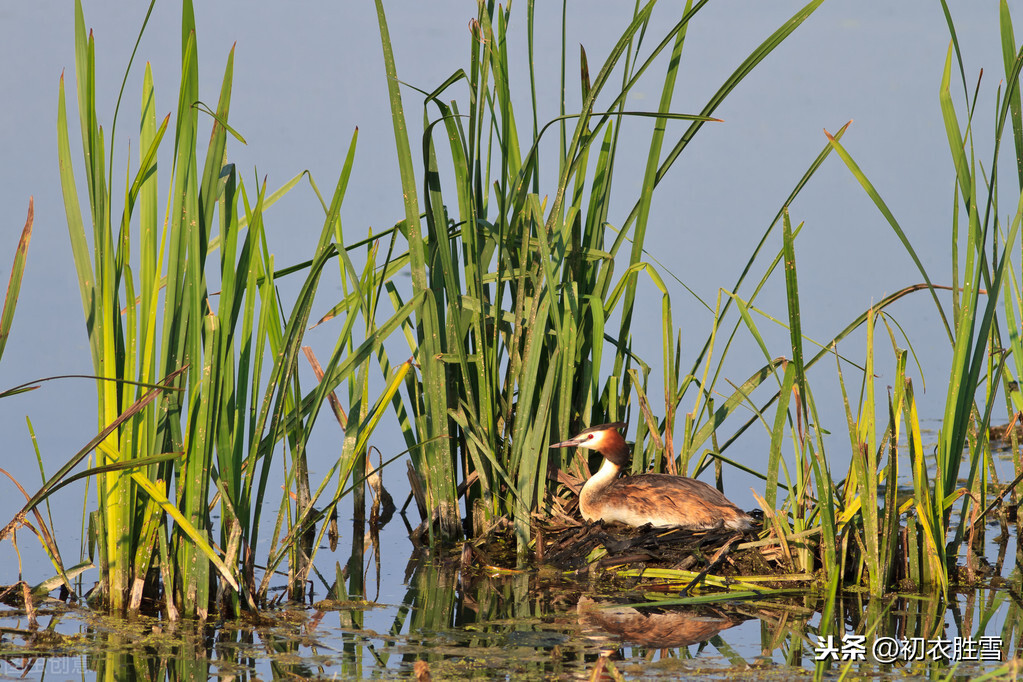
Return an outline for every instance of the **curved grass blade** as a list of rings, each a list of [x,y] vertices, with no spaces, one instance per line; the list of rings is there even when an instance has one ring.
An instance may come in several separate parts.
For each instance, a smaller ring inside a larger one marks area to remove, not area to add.
[[[26,222],[21,234],[11,270],[2,313],[0,317],[0,358],[2,356],[12,325],[27,257],[27,251],[31,240],[34,217],[34,209],[33,198],[30,197]]]
[[[936,290],[923,264],[902,228],[876,189],[836,137],[825,131],[826,136],[832,146],[885,218],[908,253],[928,286],[939,315],[944,325],[948,337],[951,341],[954,336],[941,304],[937,297]]]

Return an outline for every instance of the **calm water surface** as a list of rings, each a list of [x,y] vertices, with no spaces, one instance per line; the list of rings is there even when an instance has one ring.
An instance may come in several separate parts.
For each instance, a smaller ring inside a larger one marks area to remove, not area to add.
[[[983,590],[957,597],[947,609],[931,599],[910,595],[873,600],[848,595],[837,604],[835,619],[844,635],[822,641],[818,636],[821,605],[816,598],[798,594],[759,600],[738,600],[701,606],[673,606],[671,593],[653,583],[626,589],[563,580],[544,582],[534,574],[486,575],[475,572],[463,582],[453,568],[427,563],[412,566],[405,595],[394,603],[345,603],[324,601],[306,608],[270,609],[259,622],[217,623],[201,628],[185,623],[170,624],[142,618],[131,624],[57,606],[40,610],[40,630],[30,631],[24,617],[0,615],[4,643],[19,645],[20,655],[0,659],[0,676],[11,679],[149,679],[406,678],[424,661],[435,679],[587,679],[600,666],[632,679],[732,679],[737,675],[791,679],[812,670],[817,656],[829,656],[836,674],[848,665],[853,678],[944,678],[960,656],[953,679],[966,679],[998,667],[1010,651],[1019,656],[1018,626],[1006,625],[1006,615],[1020,608],[1003,590]],[[869,622],[872,635],[857,639]]]

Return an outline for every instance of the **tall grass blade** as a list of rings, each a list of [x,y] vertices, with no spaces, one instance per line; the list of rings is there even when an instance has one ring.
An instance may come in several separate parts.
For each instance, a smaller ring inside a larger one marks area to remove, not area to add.
[[[2,312],[0,316],[0,357],[2,357],[5,346],[10,334],[18,298],[34,222],[34,206],[32,197],[30,197],[27,218],[19,242],[11,269]]]

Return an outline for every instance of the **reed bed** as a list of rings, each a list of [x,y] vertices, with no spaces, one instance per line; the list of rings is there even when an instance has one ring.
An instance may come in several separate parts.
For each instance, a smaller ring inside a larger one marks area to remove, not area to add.
[[[177,112],[158,120],[154,107],[154,84],[148,65],[143,73],[137,168],[126,168],[120,217],[115,219],[112,153],[119,106],[106,136],[95,101],[95,45],[79,2],[75,7],[76,75],[89,215],[83,219],[73,170],[62,78],[58,125],[62,187],[97,384],[98,423],[104,436],[96,445],[95,481],[99,508],[89,518],[89,537],[94,539],[103,580],[96,598],[116,613],[139,611],[157,583],[164,586],[161,606],[169,616],[206,616],[210,607],[232,614],[264,602],[277,565],[288,559],[289,594],[301,599],[316,550],[315,524],[330,515],[360,469],[369,436],[410,366],[405,362],[390,373],[384,394],[375,404],[367,392],[365,373],[369,358],[418,304],[418,296],[381,324],[375,320],[375,294],[382,284],[372,257],[363,273],[354,269],[345,248],[375,247],[375,240],[345,247],[338,216],[353,165],[356,133],[329,202],[323,202],[324,222],[294,306],[288,312],[277,291],[278,272],[266,245],[264,211],[302,179],[300,175],[272,194],[260,183],[251,197],[228,156],[228,140],[245,141],[229,126],[234,51],[229,52],[215,112],[199,102],[195,23],[191,2],[184,2],[182,17],[182,72]],[[344,304],[350,315],[317,385],[303,393],[297,370],[302,341],[325,266],[336,257],[349,295]],[[347,434],[340,458],[316,488],[309,481],[305,447],[320,408],[336,386],[354,380]],[[258,543],[272,460],[283,458],[286,478],[262,579],[257,581],[252,547]],[[173,130],[171,177],[162,220],[159,211],[157,155],[169,130]],[[213,124],[201,167],[200,115]],[[356,319],[366,320],[366,332],[356,345],[349,332]],[[385,260],[384,274],[395,272]],[[46,488],[68,472],[62,470]]]
[[[986,169],[976,160],[974,113],[977,107],[976,89],[971,94],[950,13],[945,6],[951,39],[942,74],[939,101],[956,178],[951,219],[953,269],[950,274],[952,301],[950,312],[941,305],[936,287],[898,222],[870,180],[839,141],[831,137],[832,146],[906,248],[934,302],[952,348],[952,362],[933,468],[925,458],[913,382],[907,371],[908,350],[900,348],[891,324],[881,310],[870,310],[867,319],[867,351],[859,416],[849,418],[853,463],[845,481],[841,520],[848,529],[832,568],[843,567],[842,578],[862,580],[872,594],[882,594],[897,585],[899,574],[910,584],[935,589],[946,598],[960,552],[966,550],[966,581],[974,581],[977,566],[976,533],[983,537],[982,518],[991,496],[989,482],[994,470],[988,431],[1000,388],[1010,402],[1017,376],[1006,361],[1009,352],[1000,340],[999,307],[1004,311],[1012,338],[1019,299],[1011,264],[1022,216],[1018,199],[1005,224],[999,220],[998,197],[1014,194],[998,184],[1002,137],[1010,120],[1018,141],[1020,135],[1019,77],[1023,64],[1023,50],[1015,49],[1008,6],[1002,2],[1000,14],[1006,89],[997,93],[992,157]],[[875,416],[880,412],[873,383],[874,333],[877,319],[884,320],[894,355],[896,378],[888,400],[888,420],[878,423]],[[898,469],[901,448],[908,450],[913,484],[912,501],[899,501],[897,494]],[[961,125],[952,93],[953,71],[960,75],[966,114]],[[1023,144],[1017,143],[1011,163],[1018,167],[1023,155]],[[1019,408],[1009,407],[1011,421]]]
[[[577,72],[562,53],[560,87],[579,87],[580,111],[567,114],[567,99],[559,103],[561,115],[541,125],[534,71],[518,81],[507,53],[506,33],[511,11],[483,2],[469,32],[470,68],[455,73],[423,98],[422,179],[416,178],[406,116],[381,1],[377,4],[405,206],[402,232],[408,239],[413,291],[427,296],[415,319],[411,351],[422,363],[407,392],[409,420],[403,422],[407,442],[425,444],[412,458],[428,496],[428,529],[432,543],[460,535],[458,482],[465,487],[464,508],[474,535],[504,516],[512,517],[520,562],[530,554],[530,512],[550,499],[552,474],[575,465],[548,445],[592,423],[624,419],[635,396],[644,401],[649,367],[632,352],[632,321],[638,277],[646,276],[662,292],[666,413],[660,421],[649,411],[637,415],[637,441],[658,444],[635,466],[676,469],[672,437],[675,410],[688,390],[698,390],[691,375],[678,384],[678,351],[668,291],[656,269],[643,260],[651,193],[728,94],[821,3],[811,2],[760,45],[724,83],[699,113],[675,113],[670,108],[689,24],[707,2],[687,2],[676,23],[665,30],[649,22],[655,2],[637,4],[633,18],[592,78],[585,48],[580,53]],[[633,118],[649,118],[652,126],[642,187],[622,226],[608,225],[621,126]],[[657,111],[637,112],[625,109],[626,97],[659,57],[668,57]],[[520,130],[513,103],[516,85],[530,93],[526,131]],[[703,423],[687,436],[681,464],[712,435]],[[434,140],[446,132],[451,167],[441,168]],[[670,119],[690,122],[673,143],[665,138]],[[547,187],[539,160],[557,167],[557,183]],[[527,45],[532,45],[533,3],[526,4]],[[737,392],[715,416],[733,411],[741,398]],[[748,390],[769,376],[762,370],[745,383]],[[443,101],[455,88],[469,95]],[[619,275],[613,266],[618,258],[627,258]],[[666,446],[657,434],[669,432]]]

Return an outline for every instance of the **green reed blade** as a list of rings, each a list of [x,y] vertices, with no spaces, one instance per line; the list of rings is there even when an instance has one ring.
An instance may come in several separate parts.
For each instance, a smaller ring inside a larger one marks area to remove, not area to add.
[[[881,543],[882,577],[887,589],[894,576],[895,562],[900,550],[900,542],[899,535],[901,520],[898,502],[899,468],[899,448],[901,433],[901,417],[904,413],[906,368],[907,352],[896,347],[893,339],[893,349],[896,354],[896,384],[893,390],[894,395],[889,397],[889,422],[890,426],[888,448],[888,463],[884,471],[884,495]]]
[[[215,387],[220,378],[220,368],[214,352],[218,344],[220,328],[215,314],[207,314],[204,319],[204,334],[203,365],[198,390],[192,394],[189,409],[189,430],[187,448],[188,457],[183,470],[184,492],[183,499],[179,499],[182,515],[198,533],[208,534],[207,510],[209,495],[210,472],[216,427],[218,397]],[[183,595],[186,600],[193,603],[201,617],[205,617],[209,594],[208,563],[197,560],[192,547],[186,544],[180,565],[183,569]],[[185,613],[191,613],[191,609],[186,608]]]
[[[195,283],[189,273],[194,273],[198,266],[186,267],[186,254],[192,231],[198,229],[198,194],[196,176],[196,115],[191,105],[197,98],[198,77],[194,53],[194,34],[189,34],[182,51],[182,73],[178,102],[174,143],[175,155],[173,190],[169,220],[169,244],[166,263],[166,280],[168,284],[165,290],[161,346],[162,350],[160,372],[179,366],[184,356],[199,357],[198,334],[192,333],[194,340],[186,346],[186,334],[189,324],[198,324],[193,306],[189,305]],[[171,401],[170,415],[175,416],[162,426],[162,440],[173,448],[184,449],[175,425],[181,402]]]
[[[965,95],[968,97],[968,89],[964,64],[955,26],[948,6],[945,0],[940,0],[943,12],[951,38],[950,50],[954,48],[960,76]]]
[[[3,351],[10,334],[24,270],[28,249],[31,239],[34,220],[34,207],[33,200],[30,196],[26,222],[21,234],[11,269],[2,312],[0,316],[0,357],[2,357]]]
[[[157,372],[152,361],[158,356],[154,349],[157,301],[160,284],[159,264],[161,227],[158,215],[158,169],[153,163],[138,190],[139,268],[140,295],[139,316],[143,322],[138,331],[137,345],[139,349],[140,365],[138,377],[142,380],[153,381]],[[144,74],[141,101],[140,149],[152,149],[157,136],[155,101],[155,91],[150,66],[147,62]],[[155,438],[155,431],[150,433],[150,438]],[[165,119],[163,131],[169,123]],[[144,161],[140,161],[140,168],[144,166]],[[150,449],[156,444],[151,442]]]
[[[771,432],[771,442],[766,476],[765,499],[771,509],[778,509],[777,497],[779,466],[781,459],[781,446],[788,415],[788,406],[793,387],[795,383],[796,371],[795,364],[787,361],[784,365],[785,371],[780,390],[774,426]]]
[[[81,128],[83,151],[86,164],[86,177],[88,186],[94,239],[98,243],[103,243],[102,236],[106,226],[107,206],[104,178],[103,147],[98,121],[95,99],[95,69],[94,42],[91,32],[86,36],[84,18],[80,0],[76,0],[75,15],[75,69],[78,94],[79,117]]]
[[[1014,35],[1010,11],[1006,0],[999,0],[999,24],[1004,71],[1007,78],[1011,77],[1016,56],[1017,45]],[[1016,159],[1023,159],[1023,110],[1018,85],[1006,93],[1010,108]],[[1023,190],[1023,165],[1017,164],[1017,172],[1020,190]]]
[[[822,568],[826,579],[830,580],[830,576],[842,572],[837,557],[840,538],[838,532],[837,505],[840,500],[836,492],[835,487],[823,447],[823,436],[818,428],[814,430],[817,436],[818,450],[814,452],[812,446],[808,457],[809,463],[818,491],[818,503],[816,509],[811,510],[808,521],[812,523],[815,512],[821,529],[821,540]],[[811,393],[807,400],[815,424],[820,423]],[[805,545],[800,549],[808,570],[813,563]]]
[[[384,58],[386,79],[392,115],[392,120],[405,208],[405,225],[409,246],[413,293],[422,297],[422,306],[417,316],[420,329],[420,357],[427,410],[419,436],[428,444],[424,453],[427,464],[424,471],[429,482],[427,488],[430,507],[440,513],[442,537],[455,537],[459,532],[455,478],[448,437],[447,397],[444,365],[434,359],[444,352],[440,302],[430,290],[426,268],[427,256],[419,219],[418,196],[400,91],[382,0],[375,0]],[[431,523],[430,532],[432,541],[433,527]]]
[[[491,51],[490,62],[493,68],[493,93],[500,113],[502,146],[502,161],[505,165],[502,175],[506,177],[518,177],[522,164],[517,129],[514,118],[508,68],[507,40],[496,40],[487,43],[486,47]],[[504,15],[499,12],[497,32],[499,36],[504,36],[508,33]]]
[[[966,156],[963,144],[963,138],[951,98],[950,89],[950,80],[953,45],[950,41],[948,49],[940,86],[939,97],[943,119],[960,189],[963,193],[964,200],[968,208],[972,206],[973,200],[973,180],[969,161]]]
[[[943,308],[938,300],[935,287],[921,261],[898,222],[876,189],[836,137],[828,135],[829,142],[885,218],[913,261],[924,280],[927,284],[933,300],[947,332],[949,339],[953,338],[952,329],[947,320]]]
[[[921,548],[925,561],[921,568],[921,582],[937,581],[944,594],[947,590],[948,575],[945,570],[944,529],[942,502],[931,491],[926,461],[924,455],[912,381],[906,378],[904,418],[906,423],[908,444],[912,463],[915,507],[920,528],[917,538],[923,541]],[[940,485],[936,476],[935,489]]]
[[[58,152],[61,183],[72,251],[77,274],[84,316],[90,326],[94,323],[96,313],[95,308],[95,280],[81,212],[71,159],[64,92],[64,79],[61,75],[58,99]],[[88,336],[92,353],[94,366],[99,367],[99,349],[96,336],[90,332]]]
[[[729,396],[721,406],[714,411],[713,417],[697,430],[683,454],[684,457],[691,456],[711,435],[720,424],[743,403],[752,392],[756,388],[766,380],[780,367],[785,363],[785,359],[777,359],[769,363],[753,374]]]
[[[640,196],[634,211],[636,219],[630,263],[637,263],[642,257],[642,247],[644,243],[653,191],[657,181],[657,172],[662,151],[667,121],[662,118],[655,120],[651,136]],[[675,39],[661,91],[661,96],[658,106],[658,113],[667,113],[670,109],[681,59],[681,54],[687,33],[688,22],[676,34]],[[635,296],[635,285],[627,291],[624,307],[623,328],[629,329]],[[683,12],[684,17],[693,14],[693,0],[687,0]]]
[[[530,414],[521,411],[517,412],[514,424],[513,441],[515,448],[511,460],[513,469],[518,473],[517,490],[521,505],[516,505],[514,517],[518,556],[520,564],[525,560],[527,546],[531,537],[530,517],[538,502],[543,499],[547,475],[547,455],[549,448],[545,447],[549,432],[547,428],[554,390],[559,372],[549,371],[544,375],[540,374],[538,364],[542,342],[535,333],[528,333],[526,345],[525,377],[543,377],[543,383],[538,396],[534,398],[537,383],[531,380],[520,383],[520,399],[524,399],[526,405],[531,405]],[[541,318],[545,316],[548,299],[544,298],[537,315]],[[552,365],[556,365],[560,355],[556,350],[550,357]],[[538,453],[537,461],[532,461],[532,453]],[[529,417],[535,416],[535,421]]]
[[[794,239],[788,211],[783,211],[783,240],[785,256],[785,276],[792,359],[795,365],[795,386],[800,390],[796,400],[802,400],[806,393],[806,385],[802,347],[801,317],[800,313],[794,247]]]
[[[881,594],[886,588],[881,579],[880,543],[877,508],[877,497],[878,485],[875,454],[877,450],[875,417],[876,403],[874,388],[874,343],[875,315],[869,314],[866,324],[867,341],[864,377],[865,385],[857,422],[856,447],[852,454],[852,463],[850,477],[846,485],[847,505],[852,507],[850,494],[855,494],[859,502],[859,510],[863,526],[863,538],[864,560],[868,573],[868,588],[872,594]]]
[[[223,187],[222,169],[226,144],[227,125],[233,81],[234,46],[229,53],[220,92],[220,96],[208,147],[200,188],[200,207],[206,231],[202,236],[204,247],[208,244],[212,222],[213,212]]]

